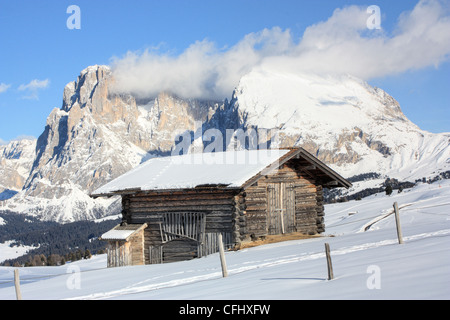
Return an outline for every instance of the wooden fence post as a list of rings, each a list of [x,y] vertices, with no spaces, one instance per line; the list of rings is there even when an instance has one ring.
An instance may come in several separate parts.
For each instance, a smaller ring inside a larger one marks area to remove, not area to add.
[[[403,244],[402,233],[400,224],[399,211],[398,204],[396,201],[393,206],[394,207],[395,217],[397,232],[398,240],[399,244]]]
[[[14,271],[14,280],[16,295],[16,299],[18,300],[22,300],[22,298],[20,288],[20,284],[19,271],[20,270],[16,269]]]
[[[328,243],[325,243],[325,248],[327,264],[328,272],[328,280],[332,280],[334,277],[333,273],[333,269],[331,260],[330,251],[330,247]]]
[[[228,276],[226,262],[224,253],[224,249],[222,235],[220,232],[218,235],[219,248],[221,264],[223,277],[227,277]]]

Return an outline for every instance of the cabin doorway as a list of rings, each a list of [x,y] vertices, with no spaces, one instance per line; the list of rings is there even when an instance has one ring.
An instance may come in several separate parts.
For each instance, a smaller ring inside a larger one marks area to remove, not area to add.
[[[267,190],[268,219],[267,230],[269,235],[289,233],[296,232],[295,211],[295,191],[293,183],[286,183],[282,182],[280,183],[272,183],[268,185]]]

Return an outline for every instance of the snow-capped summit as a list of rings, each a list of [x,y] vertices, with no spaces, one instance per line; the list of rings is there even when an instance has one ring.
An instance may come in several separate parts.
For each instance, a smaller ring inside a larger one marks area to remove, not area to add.
[[[277,128],[281,146],[295,145],[303,147],[347,177],[368,172],[375,172],[401,179],[414,179],[435,174],[441,170],[450,170],[450,133],[435,134],[424,131],[407,119],[396,100],[380,88],[375,88],[360,79],[347,75],[331,76],[321,76],[310,74],[281,73],[270,70],[256,70],[243,77],[235,91],[233,103],[245,125],[261,128]]]

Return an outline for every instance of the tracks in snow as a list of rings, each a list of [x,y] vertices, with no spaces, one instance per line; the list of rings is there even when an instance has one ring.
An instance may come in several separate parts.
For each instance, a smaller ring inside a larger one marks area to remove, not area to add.
[[[151,291],[187,285],[204,281],[212,281],[222,279],[222,274],[219,266],[216,271],[211,272],[204,274],[187,277],[182,277],[166,281],[147,284],[143,284],[149,280],[141,281],[140,283],[124,288],[105,292],[93,293],[88,295],[70,298],[70,300],[86,300],[109,299],[127,295],[138,294]],[[238,265],[229,267],[229,276],[232,276],[254,270],[275,267],[287,264],[326,258],[324,252],[314,252],[312,253],[305,253],[297,255],[290,255],[282,257],[256,261],[251,261]],[[346,247],[338,248],[333,249],[332,254],[334,256],[343,255],[369,249],[378,248],[383,246],[392,245],[397,243],[397,239],[384,240]],[[443,236],[450,235],[450,229],[445,229],[438,231],[425,233],[404,237],[405,242],[409,241],[428,238],[438,236]],[[186,271],[189,272],[201,272],[198,270]],[[185,275],[186,272],[181,272],[177,274]],[[324,281],[321,278],[316,281]],[[322,241],[325,239],[316,239]],[[230,278],[226,278],[225,281]]]

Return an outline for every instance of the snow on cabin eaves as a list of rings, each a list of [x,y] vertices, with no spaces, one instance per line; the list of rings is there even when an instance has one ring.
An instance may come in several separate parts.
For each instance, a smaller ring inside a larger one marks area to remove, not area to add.
[[[147,224],[142,224],[121,225],[117,225],[116,227],[109,231],[103,234],[100,238],[102,240],[110,240],[123,241],[127,241],[133,236],[147,227]]]
[[[129,190],[147,191],[154,190],[187,189],[203,186],[221,186],[229,188],[239,188],[248,180],[256,175],[291,151],[283,150],[267,149],[269,150],[247,150],[212,153],[198,153],[168,157],[153,158],[96,190],[92,193],[93,197],[123,192]]]
[[[136,231],[133,230],[110,230],[102,235],[101,238],[103,240],[121,240],[125,241],[126,240]]]

